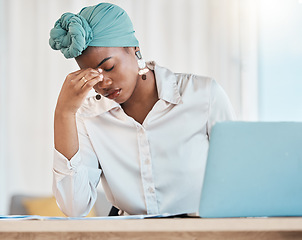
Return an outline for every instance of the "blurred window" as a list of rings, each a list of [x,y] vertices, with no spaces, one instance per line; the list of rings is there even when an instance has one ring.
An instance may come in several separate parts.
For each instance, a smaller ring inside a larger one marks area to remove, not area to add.
[[[258,67],[259,79],[259,90],[258,94],[259,98],[259,120],[266,121],[302,121],[302,0],[261,0],[259,8],[259,63]]]

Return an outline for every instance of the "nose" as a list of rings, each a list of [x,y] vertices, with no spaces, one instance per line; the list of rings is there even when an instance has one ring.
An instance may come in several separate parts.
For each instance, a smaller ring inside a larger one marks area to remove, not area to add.
[[[99,89],[99,90],[103,89],[103,90],[110,87],[110,86],[113,82],[110,78],[106,78],[104,75],[103,80],[104,81],[100,81],[100,82],[96,84],[96,90]]]
[[[105,79],[107,78],[105,78],[103,82],[104,87],[106,87],[106,88],[110,86],[113,82],[110,78]]]

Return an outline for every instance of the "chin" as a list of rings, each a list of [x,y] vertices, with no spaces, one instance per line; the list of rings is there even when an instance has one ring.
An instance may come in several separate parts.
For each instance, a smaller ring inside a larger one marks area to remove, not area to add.
[[[112,100],[119,104],[122,104],[128,100],[126,100],[122,97],[124,96],[119,96],[116,98]]]
[[[115,99],[113,100],[116,102],[120,104],[120,105],[126,103],[129,99],[131,97],[118,96],[120,97],[118,97]]]
[[[119,104],[120,104],[120,105],[124,103],[124,101],[121,101],[117,99],[114,100],[114,101]]]

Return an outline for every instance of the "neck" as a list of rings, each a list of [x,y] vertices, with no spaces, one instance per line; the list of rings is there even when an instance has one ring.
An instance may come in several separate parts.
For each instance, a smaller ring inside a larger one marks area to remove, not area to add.
[[[158,96],[157,89],[154,72],[151,69],[150,71],[146,73],[146,80],[143,80],[141,76],[138,76],[136,87],[132,95],[128,100],[128,101],[122,104],[123,109],[124,108],[128,108],[132,106],[133,105],[138,105],[150,104],[150,102],[153,102],[158,100]]]
[[[153,71],[149,71],[146,75],[147,75],[147,79],[143,81],[140,75],[138,79],[136,88],[129,100],[121,105],[126,114],[134,119],[142,125],[144,121],[149,112],[150,112],[154,105],[158,100],[158,95],[155,78],[154,73]]]

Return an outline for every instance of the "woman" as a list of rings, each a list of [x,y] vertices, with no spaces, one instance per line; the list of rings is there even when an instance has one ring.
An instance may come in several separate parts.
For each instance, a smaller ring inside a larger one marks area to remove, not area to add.
[[[222,89],[214,80],[190,74],[176,74],[152,62],[146,64],[141,56],[138,42],[134,35],[132,23],[124,10],[115,5],[107,3],[100,4],[82,9],[79,14],[65,13],[56,23],[50,34],[50,44],[53,49],[61,50],[66,58],[75,58],[81,70],[69,74],[66,78],[57,101],[54,123],[55,154],[54,159],[54,194],[61,209],[68,216],[86,216],[95,202],[97,194],[96,188],[100,179],[108,200],[120,210],[120,214],[130,214],[193,213],[198,211],[211,128],[218,121],[232,120],[234,115],[230,102]],[[97,92],[93,97],[88,94],[93,88]]]

